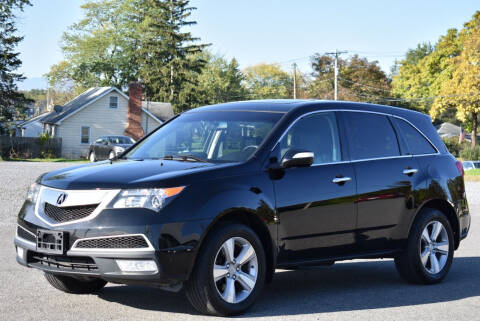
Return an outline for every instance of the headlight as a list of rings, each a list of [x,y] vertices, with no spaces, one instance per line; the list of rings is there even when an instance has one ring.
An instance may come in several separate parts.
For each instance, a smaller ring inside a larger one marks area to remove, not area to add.
[[[184,189],[184,185],[180,187],[169,188],[161,189],[163,188],[147,189],[134,189],[122,190],[115,198],[111,203],[109,207],[112,208],[145,208],[150,209],[154,211],[159,211],[163,207],[165,202],[167,198],[172,197],[180,193]]]
[[[28,190],[26,199],[31,202],[34,203],[36,202],[40,189],[40,185],[35,183],[31,184]]]

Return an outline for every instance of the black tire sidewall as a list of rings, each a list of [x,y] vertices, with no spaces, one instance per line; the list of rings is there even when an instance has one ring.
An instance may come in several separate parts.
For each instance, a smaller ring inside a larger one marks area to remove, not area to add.
[[[224,315],[236,315],[248,309],[255,301],[261,292],[265,283],[266,265],[265,253],[261,242],[257,235],[247,226],[240,224],[226,224],[216,233],[210,238],[204,252],[206,260],[199,271],[206,282],[205,287],[207,290],[205,294],[214,309]],[[212,274],[215,258],[218,251],[225,241],[233,237],[241,237],[247,240],[253,246],[256,253],[258,264],[258,269],[257,280],[254,289],[246,299],[238,303],[234,304],[224,301],[218,292]]]
[[[429,209],[426,214],[421,217],[414,227],[414,233],[409,241],[409,256],[414,266],[416,271],[424,282],[432,284],[440,282],[448,274],[453,260],[454,246],[454,242],[453,231],[447,218],[444,214],[437,210]],[[446,230],[449,242],[449,252],[446,264],[440,272],[436,274],[430,274],[424,267],[419,256],[420,250],[421,236],[423,231],[428,224],[433,221],[438,221],[442,223]]]

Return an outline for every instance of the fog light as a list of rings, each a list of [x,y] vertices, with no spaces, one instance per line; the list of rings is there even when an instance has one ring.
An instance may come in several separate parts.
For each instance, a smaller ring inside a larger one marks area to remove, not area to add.
[[[152,260],[129,260],[117,259],[116,262],[119,268],[124,272],[156,272],[158,271],[156,263]]]
[[[17,254],[18,258],[23,259],[25,250],[22,248],[17,246]]]

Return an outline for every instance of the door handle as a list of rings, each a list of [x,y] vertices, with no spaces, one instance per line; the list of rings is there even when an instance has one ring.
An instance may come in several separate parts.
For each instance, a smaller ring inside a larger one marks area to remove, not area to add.
[[[349,177],[337,177],[333,178],[332,182],[336,184],[342,184],[351,180],[351,178]]]
[[[418,171],[419,170],[415,169],[407,168],[409,169],[404,169],[403,172],[403,174],[411,176],[412,175],[418,172]]]

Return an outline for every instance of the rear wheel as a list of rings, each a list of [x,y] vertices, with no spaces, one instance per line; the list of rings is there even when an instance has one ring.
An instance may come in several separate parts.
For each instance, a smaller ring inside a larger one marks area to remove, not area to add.
[[[454,248],[454,241],[452,229],[446,216],[440,211],[433,209],[425,209],[418,215],[421,215],[412,228],[409,238],[407,249],[402,254],[395,258],[395,263],[398,271],[401,276],[408,281],[415,283],[433,284],[441,281],[448,273],[452,263]]]
[[[107,283],[105,280],[95,278],[82,280],[66,276],[59,275],[55,275],[50,273],[44,273],[45,277],[50,284],[57,289],[67,293],[78,294],[87,294],[96,292],[103,288]]]
[[[187,297],[193,306],[199,311],[206,314],[224,316],[240,314],[248,309],[254,303],[261,291],[265,282],[266,262],[263,246],[257,235],[248,227],[240,224],[230,223],[216,228],[215,233],[206,239],[203,247],[198,255],[198,259],[190,280],[185,284]]]

